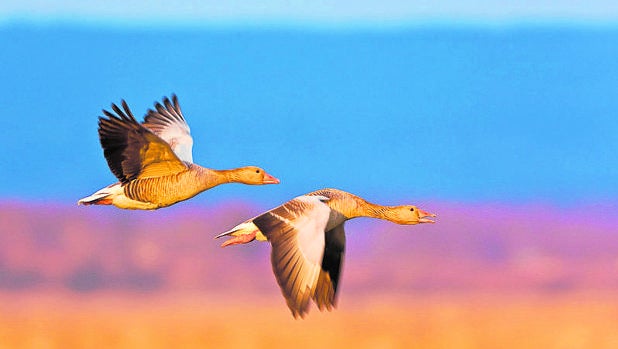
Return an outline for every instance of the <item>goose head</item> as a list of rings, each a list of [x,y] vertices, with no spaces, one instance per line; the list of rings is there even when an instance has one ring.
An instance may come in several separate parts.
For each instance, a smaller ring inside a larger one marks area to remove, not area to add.
[[[237,169],[236,173],[234,174],[238,181],[244,184],[254,185],[273,184],[278,184],[281,182],[277,178],[267,173],[264,169],[254,166],[248,166]]]
[[[425,211],[415,206],[411,205],[405,205],[401,206],[389,207],[388,220],[398,224],[407,225],[412,225],[424,223],[434,223],[436,222],[430,218],[436,217],[436,215]]]

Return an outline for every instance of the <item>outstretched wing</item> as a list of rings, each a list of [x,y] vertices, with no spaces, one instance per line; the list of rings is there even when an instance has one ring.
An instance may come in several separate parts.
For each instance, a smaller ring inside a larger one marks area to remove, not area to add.
[[[113,113],[103,109],[104,117],[99,117],[99,136],[105,157],[111,170],[121,183],[125,184],[132,180],[139,178],[155,177],[177,173],[186,170],[187,166],[177,157],[168,144],[155,134],[137,122],[124,99],[122,103],[123,111],[117,105],[112,104]]]
[[[339,237],[335,243],[325,232],[331,213],[329,206],[324,203],[328,198],[321,196],[300,196],[284,204],[253,219],[254,223],[272,244],[271,261],[274,274],[290,309],[295,317],[304,316],[308,311],[310,299],[314,299],[320,308],[325,307],[329,309],[334,305],[340,264],[342,253],[336,259],[333,255],[340,247],[332,248],[343,242]],[[332,230],[340,231],[334,235],[343,234],[343,226]]]
[[[143,123],[143,125],[170,145],[175,154],[183,161],[192,163],[192,152],[193,140],[190,133],[190,129],[183,116],[178,101],[177,97],[174,93],[171,100],[164,96],[163,103],[155,102],[155,110],[149,109]]]

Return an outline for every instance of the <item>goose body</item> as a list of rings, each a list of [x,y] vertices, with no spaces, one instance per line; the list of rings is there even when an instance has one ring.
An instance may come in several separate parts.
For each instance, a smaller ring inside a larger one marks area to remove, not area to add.
[[[259,167],[251,166],[228,170],[216,170],[203,167],[192,162],[192,139],[189,128],[183,116],[176,96],[172,95],[172,100],[164,97],[163,104],[155,103],[155,110],[149,110],[142,124],[138,123],[125,101],[122,101],[122,109],[116,105],[112,104],[113,113],[103,109],[104,116],[99,118],[99,138],[110,169],[119,181],[100,190],[89,196],[79,200],[77,204],[90,205],[113,205],[120,208],[149,210],[169,206],[192,197],[215,186],[226,183],[239,183],[256,185],[267,184],[276,184],[280,181]]]
[[[383,219],[399,224],[435,223],[428,217],[436,217],[412,205],[394,206],[384,206],[371,203],[353,194],[337,189],[322,189],[295,198],[273,209],[240,224],[216,237],[231,236],[222,246],[247,243],[254,240],[271,242],[271,261],[273,272],[288,306],[294,317],[303,317],[308,311],[311,298],[315,302],[320,310],[326,309],[330,310],[336,306],[336,297],[345,248],[345,237],[344,224],[347,220],[359,217],[367,217]]]

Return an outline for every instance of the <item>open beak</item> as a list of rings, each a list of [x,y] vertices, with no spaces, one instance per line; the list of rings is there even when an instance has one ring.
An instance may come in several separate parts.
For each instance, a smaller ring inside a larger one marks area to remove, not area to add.
[[[263,184],[279,184],[280,182],[280,180],[273,176],[267,173],[264,174]]]
[[[417,209],[419,216],[419,223],[435,223],[435,221],[427,217],[436,217],[436,214],[429,213],[420,209]]]

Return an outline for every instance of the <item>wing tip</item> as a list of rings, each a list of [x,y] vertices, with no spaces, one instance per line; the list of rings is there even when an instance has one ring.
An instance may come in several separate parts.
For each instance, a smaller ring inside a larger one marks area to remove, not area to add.
[[[115,103],[111,103],[111,108],[113,113],[106,109],[102,109],[102,112],[105,117],[99,115],[99,123],[104,120],[108,121],[112,121],[128,123],[133,124],[138,124],[128,104],[125,99],[121,99],[120,107],[122,105],[122,109]]]

